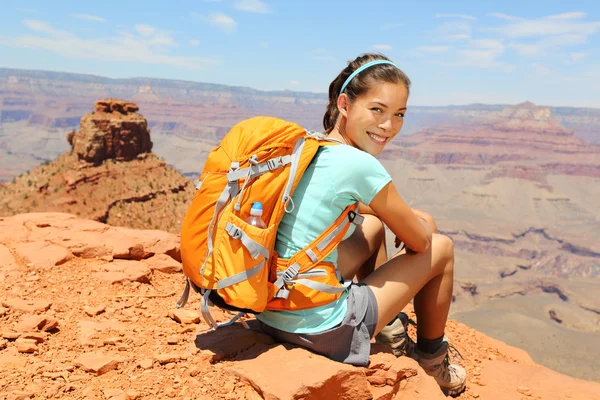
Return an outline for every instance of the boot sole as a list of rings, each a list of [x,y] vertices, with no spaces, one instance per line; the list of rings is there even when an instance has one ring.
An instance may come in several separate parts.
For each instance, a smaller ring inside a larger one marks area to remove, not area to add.
[[[466,386],[466,382],[462,382],[464,383],[459,387],[455,388],[441,388],[443,393],[447,396],[455,397],[459,395],[465,390]]]

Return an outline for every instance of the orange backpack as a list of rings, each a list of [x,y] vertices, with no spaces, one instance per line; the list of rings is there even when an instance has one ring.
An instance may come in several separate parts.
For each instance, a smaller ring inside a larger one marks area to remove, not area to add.
[[[184,293],[177,306],[182,307],[187,301],[191,287],[202,294],[201,308],[204,318],[213,329],[233,323],[244,313],[259,313],[265,310],[300,310],[327,304],[339,298],[347,287],[334,264],[321,261],[337,247],[351,223],[361,224],[363,218],[356,213],[357,203],[348,207],[330,228],[290,259],[280,259],[274,250],[278,226],[285,212],[291,212],[294,207],[292,195],[303,174],[320,146],[333,144],[331,139],[317,132],[307,131],[296,124],[271,117],[255,117],[235,125],[208,157],[196,188],[195,195],[183,221],[181,236],[181,253],[184,272],[187,278]],[[241,312],[228,323],[217,324],[210,315],[208,307],[213,304],[223,308]],[[245,222],[250,214],[251,203],[261,201],[263,208],[262,220],[268,225],[264,230]]]

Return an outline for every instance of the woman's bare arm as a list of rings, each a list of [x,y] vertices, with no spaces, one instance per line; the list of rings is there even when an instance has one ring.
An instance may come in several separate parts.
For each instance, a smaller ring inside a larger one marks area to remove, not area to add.
[[[432,229],[428,222],[418,216],[404,201],[400,196],[392,182],[389,182],[375,197],[368,206],[390,229],[396,236],[400,240],[405,243],[406,247],[416,252],[425,252],[431,244],[432,236]]]

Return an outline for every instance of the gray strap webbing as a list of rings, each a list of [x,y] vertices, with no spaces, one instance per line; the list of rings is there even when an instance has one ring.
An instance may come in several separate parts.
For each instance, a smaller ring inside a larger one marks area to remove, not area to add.
[[[275,286],[279,289],[281,289],[286,282],[290,282],[297,276],[298,272],[300,269],[300,265],[296,263],[290,265],[278,278],[274,283]]]
[[[232,223],[228,222],[225,228],[226,232],[233,238],[241,241],[244,246],[255,260],[261,255],[266,258],[269,258],[269,251],[263,246],[259,244],[252,239],[241,229]]]
[[[279,291],[275,294],[274,298],[285,299],[286,299],[289,297],[290,291],[284,287],[283,287],[278,290]]]
[[[176,304],[176,308],[179,309],[186,305],[188,301],[190,292],[191,286],[189,278],[186,278],[186,282],[184,290],[181,297],[177,303]]]
[[[323,292],[334,294],[341,293],[347,289],[344,287],[337,287],[325,284],[311,280],[307,279],[298,279],[291,282],[295,284],[300,284],[309,287],[309,288]]]
[[[335,229],[320,242],[317,244],[317,248],[319,251],[323,251],[333,240],[345,227],[349,222],[345,222],[339,226]]]
[[[246,315],[247,314],[243,312],[239,312],[241,313],[236,314],[232,319],[227,322],[217,324],[217,327],[223,327],[231,325],[237,321],[241,317]],[[249,325],[247,324],[245,320],[240,320],[241,324],[247,329],[250,329]]]
[[[225,206],[229,199],[232,195],[231,191],[235,188],[232,184],[226,185],[217,201],[214,214],[208,228],[208,249],[207,254],[200,270],[201,280],[201,285],[203,285],[204,277],[204,271],[207,262],[213,251],[212,230],[218,215]]]
[[[352,219],[350,219],[350,213],[349,215],[349,219],[343,223],[339,226],[322,240],[322,241],[317,244],[317,249],[322,252],[338,234],[345,228],[348,223],[352,223],[356,225],[362,224],[364,220],[363,216],[355,212],[351,211],[352,215]],[[313,258],[309,253],[309,257]],[[308,255],[308,249],[307,252]]]
[[[310,248],[306,250],[306,253],[309,257],[313,263],[317,263],[319,259],[315,252],[313,251]]]
[[[233,171],[228,173],[227,177],[230,182],[236,181],[242,178],[245,178],[249,172],[251,178],[261,175],[269,171],[285,166],[291,162],[291,155],[286,155],[267,160],[261,164],[255,165],[251,165],[250,167]]]
[[[209,311],[210,300],[208,297],[211,292],[211,290],[206,290],[203,295],[202,297],[201,304],[201,312],[203,316],[204,320],[205,320],[212,330],[216,330],[218,328],[218,324],[215,321]]]
[[[222,289],[227,287],[238,283],[248,279],[257,274],[263,267],[267,259],[263,259],[258,265],[250,269],[241,272],[226,278],[222,279],[217,282],[217,289]]]
[[[315,269],[302,273],[300,273],[296,276],[300,278],[315,277],[327,276],[328,275],[326,270],[320,269]],[[276,273],[278,277],[282,275],[285,272],[281,271],[283,272],[278,272]]]

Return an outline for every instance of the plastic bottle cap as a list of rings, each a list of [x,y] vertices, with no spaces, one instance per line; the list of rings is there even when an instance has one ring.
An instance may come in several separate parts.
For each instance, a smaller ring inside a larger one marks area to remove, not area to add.
[[[256,216],[261,216],[263,211],[261,202],[254,202],[252,205],[250,212],[251,215]]]

